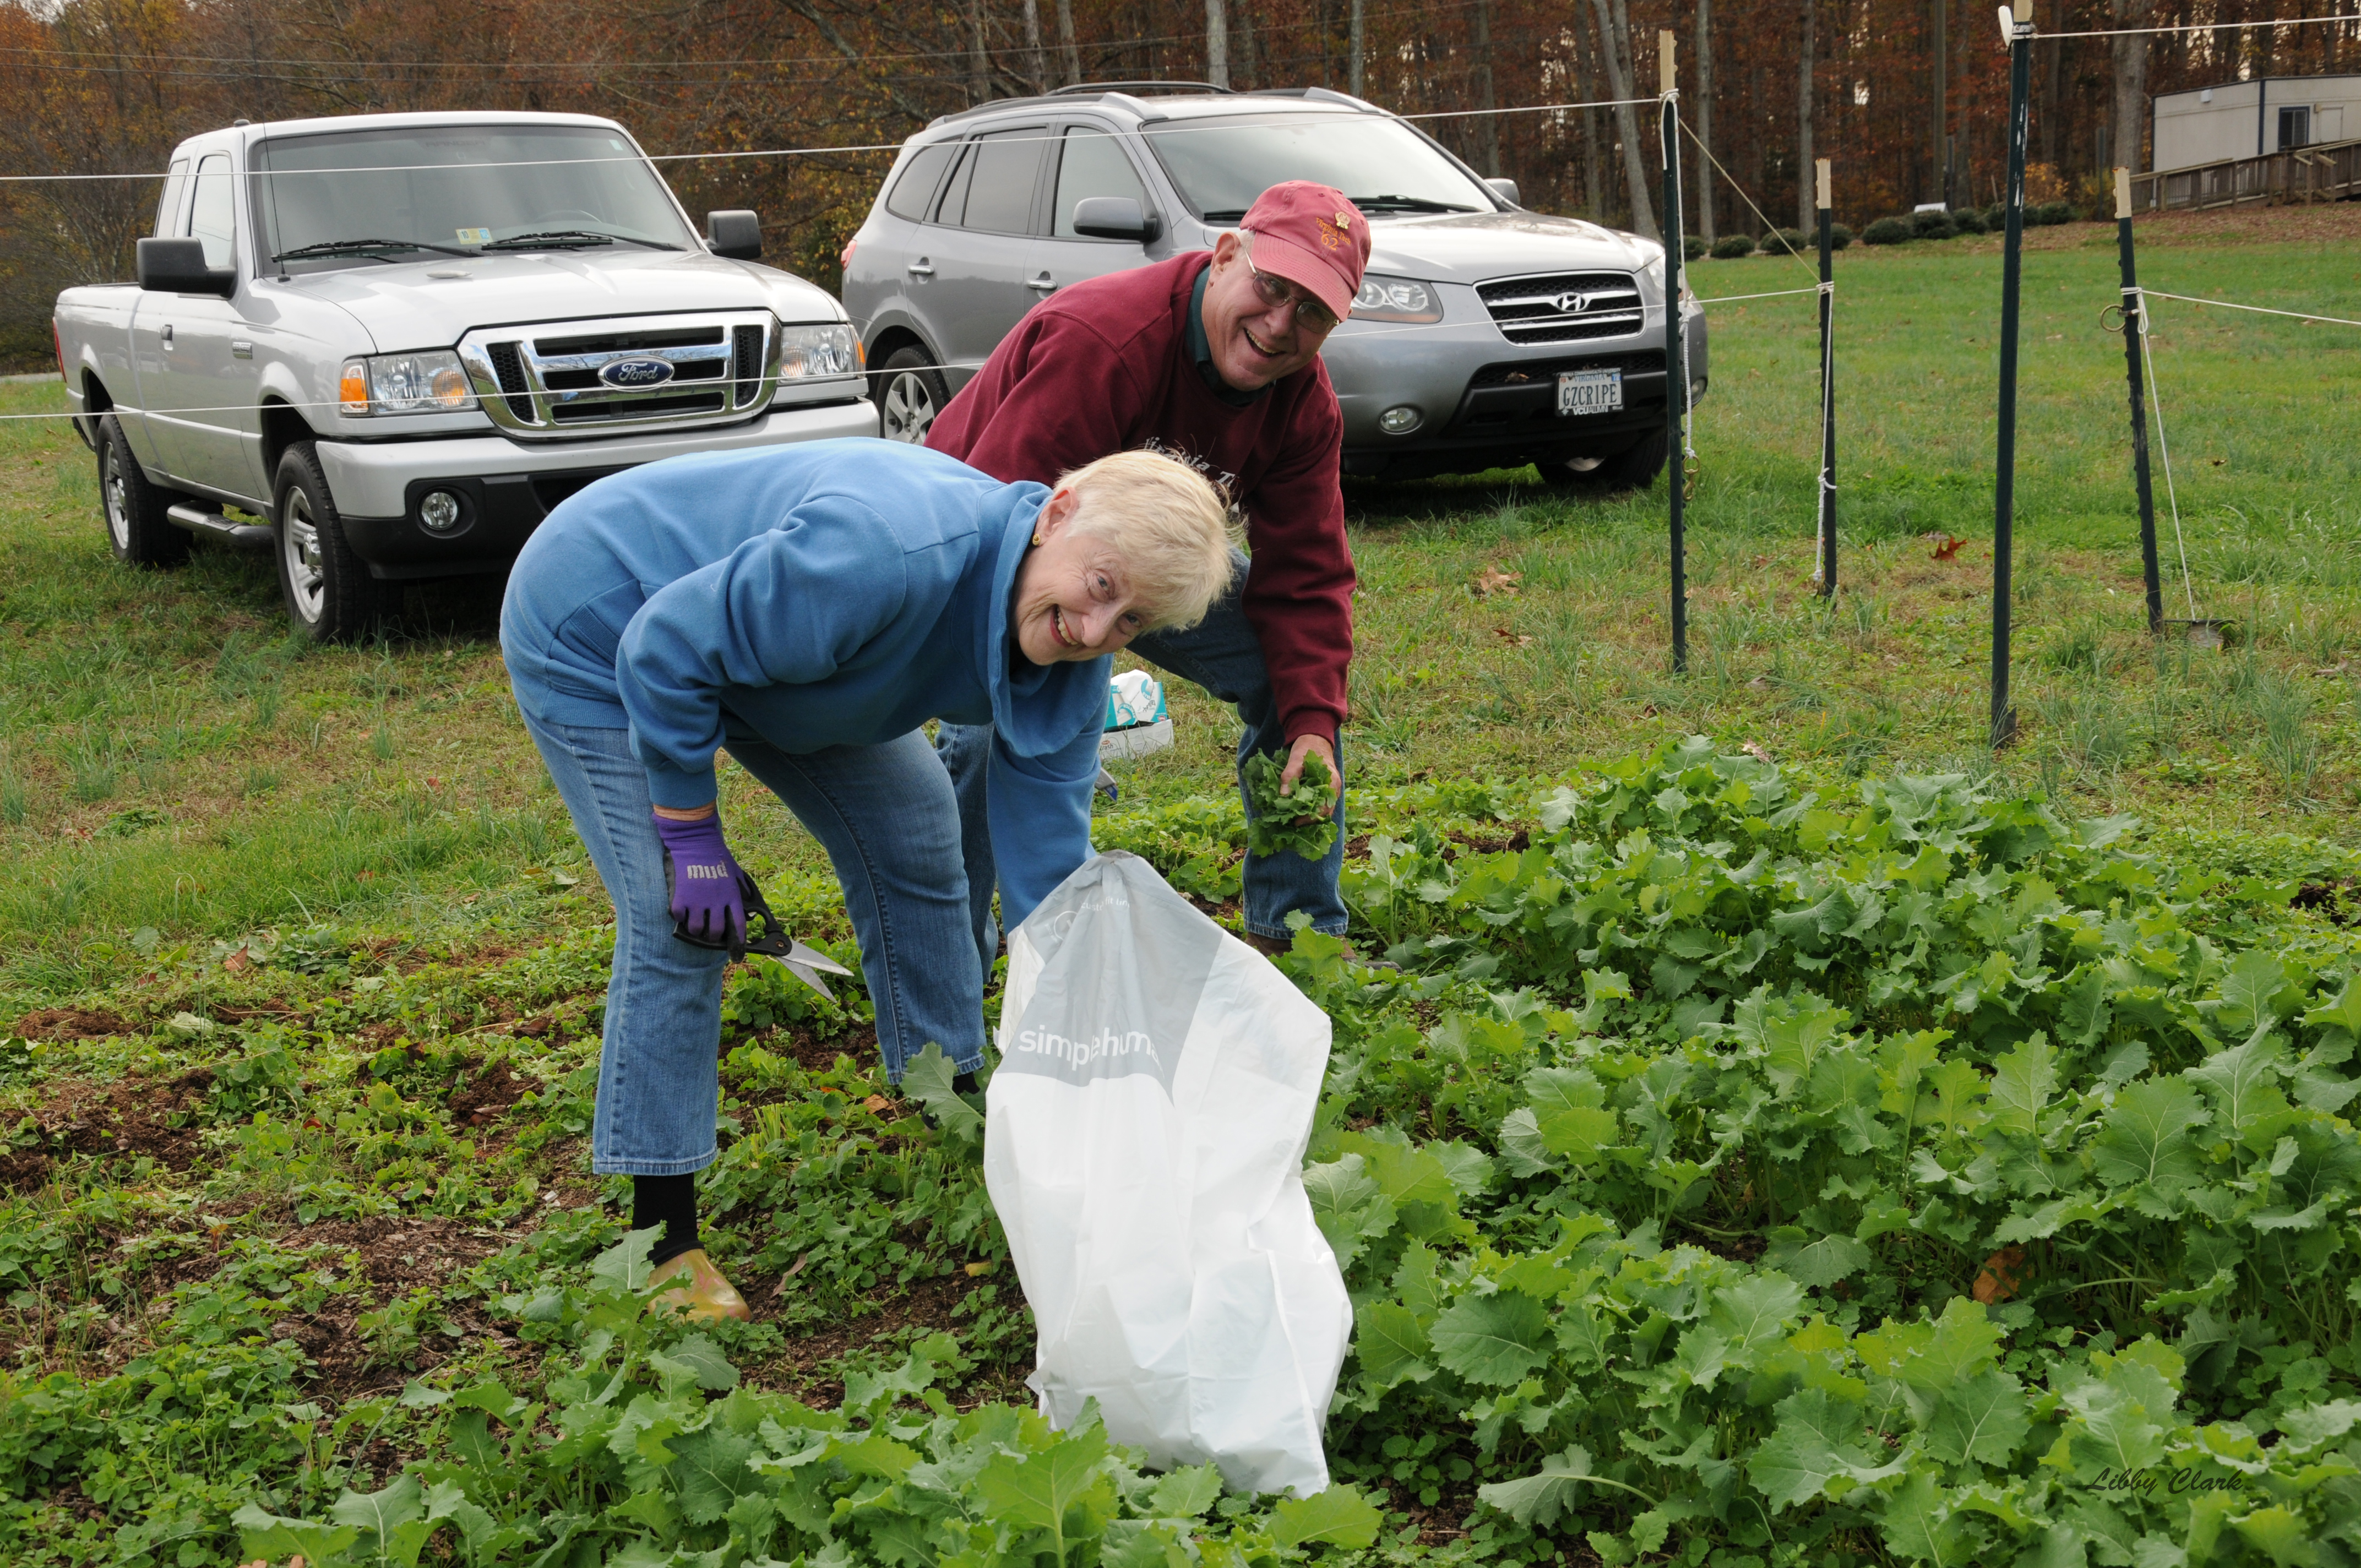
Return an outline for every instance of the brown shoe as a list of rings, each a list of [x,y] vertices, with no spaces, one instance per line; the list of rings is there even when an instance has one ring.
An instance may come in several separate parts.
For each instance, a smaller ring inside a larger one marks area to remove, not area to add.
[[[1252,948],[1267,957],[1274,957],[1291,950],[1291,938],[1276,938],[1265,936],[1249,930],[1243,933],[1243,940]]]
[[[726,1318],[751,1321],[751,1310],[743,1298],[711,1261],[702,1248],[686,1251],[657,1267],[649,1281],[653,1285],[680,1276],[682,1284],[656,1298],[655,1305],[681,1312],[691,1321],[710,1321]]]

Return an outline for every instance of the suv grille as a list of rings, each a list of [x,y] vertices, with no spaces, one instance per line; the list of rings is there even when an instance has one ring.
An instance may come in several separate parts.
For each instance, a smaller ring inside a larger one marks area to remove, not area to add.
[[[692,426],[746,417],[766,407],[775,388],[781,334],[770,313],[757,311],[563,323],[563,335],[534,337],[517,328],[480,330],[462,339],[458,351],[488,414],[507,433],[526,438]],[[609,377],[609,367],[627,364],[633,369]]]
[[[1630,335],[1645,324],[1644,305],[1632,275],[1620,272],[1587,272],[1539,275],[1494,280],[1479,284],[1477,291],[1501,332],[1513,344],[1536,345]]]

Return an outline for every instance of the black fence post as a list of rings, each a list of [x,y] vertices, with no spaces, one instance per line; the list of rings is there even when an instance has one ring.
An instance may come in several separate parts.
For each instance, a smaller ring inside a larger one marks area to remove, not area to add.
[[[1664,272],[1664,291],[1669,541],[1674,672],[1686,673],[1688,664],[1685,523],[1686,377],[1680,299],[1685,261],[1677,139],[1678,130],[1675,34],[1660,30],[1660,135],[1663,155]]]
[[[2114,170],[2123,322],[2128,380],[2133,462],[2138,509],[2147,622],[2151,634],[2161,632],[2163,622],[2158,546],[2154,511],[2140,340],[2145,328],[2143,298],[2136,283],[2129,169],[2120,166]]]
[[[1996,750],[2015,738],[2017,718],[2009,698],[2015,443],[2025,177],[2029,112],[2029,64],[2034,28],[2030,21],[2015,19],[2004,6],[2000,10],[2011,52],[2007,179],[1999,375],[1992,617],[1992,654],[1990,744]]]
[[[1820,288],[1818,301],[1822,387],[1822,433],[1818,506],[1820,595],[1831,598],[1837,587],[1838,550],[1836,503],[1836,431],[1834,414],[1832,323],[1832,186],[1830,159],[1817,159],[1817,236]]]

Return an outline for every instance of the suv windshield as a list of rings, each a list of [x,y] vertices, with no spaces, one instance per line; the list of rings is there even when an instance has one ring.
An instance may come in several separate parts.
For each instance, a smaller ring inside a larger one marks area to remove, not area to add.
[[[1433,145],[1398,120],[1357,112],[1290,114],[1170,121],[1140,128],[1178,190],[1202,220],[1216,224],[1236,223],[1267,187],[1284,181],[1312,180],[1341,190],[1366,213],[1497,211],[1487,193]]]
[[[598,126],[459,126],[343,132],[272,139],[255,148],[252,208],[258,217],[263,253],[289,273],[381,265],[493,250],[588,248],[622,244],[680,250],[697,246],[655,171],[622,136]]]

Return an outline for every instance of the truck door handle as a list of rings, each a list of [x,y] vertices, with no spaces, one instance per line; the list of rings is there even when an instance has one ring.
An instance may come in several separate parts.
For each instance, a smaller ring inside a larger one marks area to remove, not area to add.
[[[1046,293],[1053,291],[1059,287],[1046,270],[1027,283],[1028,289]]]
[[[174,346],[174,329],[172,324],[167,323],[160,328],[159,338],[162,346],[168,350]]]
[[[230,345],[233,358],[251,360],[254,356],[254,344],[249,340],[233,339]]]
[[[906,271],[911,276],[924,278],[934,277],[935,270],[931,266],[928,258],[922,258],[918,261],[906,265]]]

